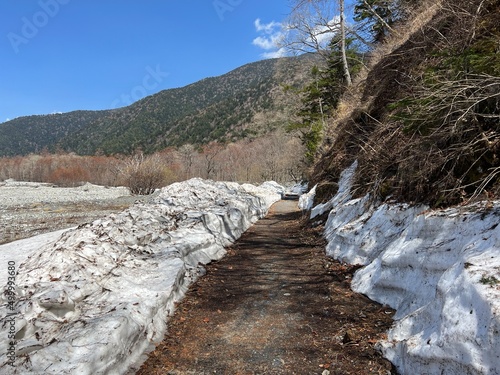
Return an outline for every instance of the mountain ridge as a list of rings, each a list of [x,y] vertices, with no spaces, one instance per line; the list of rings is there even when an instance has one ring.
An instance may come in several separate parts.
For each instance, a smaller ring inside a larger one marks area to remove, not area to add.
[[[167,89],[146,97],[126,107],[115,109],[96,111],[81,110],[60,114],[25,116],[0,124],[0,156],[17,156],[31,153],[63,151],[86,155],[98,153],[111,154],[129,154],[138,149],[150,152],[173,146],[180,146],[187,143],[201,145],[214,141],[226,142],[264,134],[285,125],[292,104],[287,102],[287,98],[282,89],[282,85],[300,85],[310,79],[309,66],[318,60],[313,54],[264,60],[246,64],[220,76],[208,77],[180,88]]]

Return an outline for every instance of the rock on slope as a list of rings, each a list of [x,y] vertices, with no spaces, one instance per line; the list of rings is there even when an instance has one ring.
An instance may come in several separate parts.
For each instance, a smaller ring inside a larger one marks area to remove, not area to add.
[[[154,203],[138,204],[119,214],[115,214],[64,233],[56,242],[40,248],[19,267],[13,305],[8,304],[8,295],[4,293],[0,313],[0,337],[7,338],[13,318],[16,337],[14,344],[17,354],[10,365],[8,340],[0,340],[0,371],[4,374],[123,374],[144,352],[152,341],[161,339],[166,327],[165,319],[174,310],[174,303],[180,299],[188,287],[197,277],[202,269],[201,265],[220,258],[225,254],[224,247],[239,237],[252,223],[265,214],[272,203],[280,199],[279,186],[268,183],[267,189],[233,183],[219,183],[195,179],[164,188]]]

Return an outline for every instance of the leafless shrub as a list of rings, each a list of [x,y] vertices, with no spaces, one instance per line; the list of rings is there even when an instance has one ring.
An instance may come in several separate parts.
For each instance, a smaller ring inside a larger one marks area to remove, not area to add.
[[[488,75],[472,75],[458,80],[438,80],[432,85],[423,85],[416,91],[413,99],[403,102],[409,104],[399,112],[395,118],[379,123],[364,143],[360,141],[360,168],[357,178],[357,185],[365,190],[370,189],[383,198],[390,195],[403,200],[424,200],[436,205],[448,205],[470,200],[482,195],[487,197],[490,191],[500,180],[500,78]]]
[[[146,156],[140,151],[125,161],[123,172],[125,179],[126,187],[130,190],[131,194],[140,195],[147,195],[151,194],[157,189],[167,185],[172,174],[162,161],[159,155],[157,154]]]
[[[433,114],[432,120],[428,117],[428,124],[420,124],[426,126],[432,126],[434,121],[435,128],[413,130],[430,133],[418,141],[436,145],[441,155],[434,168],[442,177],[437,181],[441,186],[443,197],[446,200],[461,196],[474,198],[480,195],[498,178],[500,162],[499,158],[500,144],[500,78],[487,75],[471,75],[463,79],[440,81],[430,87],[421,94],[422,107],[417,110],[422,114]],[[418,118],[415,123],[420,125]]]

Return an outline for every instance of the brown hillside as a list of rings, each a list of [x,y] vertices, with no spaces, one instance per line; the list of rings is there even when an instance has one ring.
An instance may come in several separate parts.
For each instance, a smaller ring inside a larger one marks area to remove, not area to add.
[[[321,184],[319,199],[324,191],[330,193],[341,171],[357,158],[359,165],[356,181],[357,194],[373,192],[381,199],[391,197],[400,201],[429,203],[435,206],[455,204],[480,196],[500,196],[500,0],[444,0],[439,3],[424,3],[387,43],[374,52],[371,67],[366,73],[366,77],[348,92],[340,108],[351,108],[348,116],[333,121],[328,139],[331,145],[315,166],[313,182]]]

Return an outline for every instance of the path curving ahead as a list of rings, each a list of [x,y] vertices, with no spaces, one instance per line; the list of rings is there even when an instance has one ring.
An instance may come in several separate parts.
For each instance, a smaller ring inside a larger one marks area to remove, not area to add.
[[[391,374],[391,364],[382,358],[374,349],[375,342],[382,337],[391,324],[391,311],[350,290],[350,280],[354,269],[331,260],[324,255],[324,246],[319,230],[305,229],[300,224],[301,214],[293,201],[280,201],[272,207],[269,215],[255,224],[232,247],[224,259],[207,267],[207,274],[196,283],[177,307],[175,315],[169,320],[167,336],[138,371],[138,375],[155,374],[190,375],[213,374],[357,374]]]

